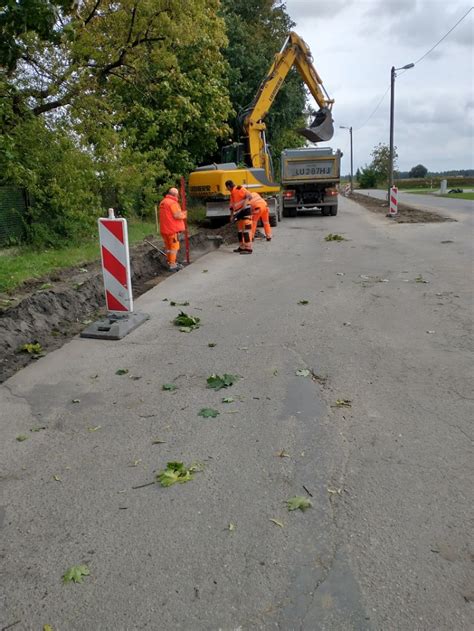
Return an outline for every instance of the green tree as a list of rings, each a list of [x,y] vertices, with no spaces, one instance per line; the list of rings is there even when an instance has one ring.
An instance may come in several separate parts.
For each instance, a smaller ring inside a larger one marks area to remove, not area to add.
[[[1,2],[0,19],[0,64],[10,72],[16,68],[18,61],[28,55],[27,39],[34,35],[40,40],[58,43],[60,39],[60,31],[57,27],[58,15],[65,17],[70,14],[75,3],[73,0],[31,0],[21,2],[9,0]]]
[[[358,181],[361,189],[369,188],[373,188],[377,186],[377,175],[374,169],[370,166],[366,166],[360,170],[359,178]]]
[[[285,5],[273,0],[222,0],[222,11],[226,23],[229,42],[225,55],[229,65],[229,91],[232,104],[235,113],[229,122],[233,130],[234,140],[237,140],[241,132],[240,114],[252,103],[262,81],[266,76],[275,54],[279,51],[294,23],[286,12]],[[273,155],[277,157],[282,148],[289,146],[301,146],[305,144],[305,139],[294,131],[302,125],[306,99],[304,85],[298,73],[293,69],[288,75],[278,94],[272,107],[265,120],[268,129],[267,138],[273,149]]]
[[[413,178],[423,178],[427,176],[428,170],[424,165],[419,164],[411,168],[408,177]]]
[[[381,143],[377,144],[371,153],[372,161],[370,167],[375,174],[378,182],[383,181],[388,181],[389,177],[389,165],[390,151],[388,145]],[[397,167],[396,163],[398,156],[396,149],[394,146],[393,161],[393,170],[395,171]]]
[[[106,200],[112,199],[126,212],[149,211],[161,187],[176,182],[177,176],[187,172],[208,152],[214,151],[220,138],[229,134],[226,122],[231,107],[227,89],[227,65],[220,50],[227,44],[224,20],[218,16],[219,0],[195,0],[191,3],[179,0],[88,0],[73,3],[75,11],[70,11],[70,3],[32,0],[29,5],[52,9],[52,14],[45,12],[45,23],[51,26],[54,13],[53,35],[47,37],[48,29],[36,28],[27,20],[14,31],[16,52],[4,57],[14,61],[0,72],[0,178],[26,186],[35,197],[35,224],[47,223],[43,234],[73,235],[92,223],[97,213],[99,192]],[[59,186],[54,186],[55,168],[52,156],[41,156],[49,151],[47,138],[58,156],[64,156],[64,175]],[[80,200],[91,221],[86,221],[68,202],[72,199]],[[55,209],[51,216],[45,211],[48,203]],[[76,175],[80,164],[85,176]],[[59,221],[62,207],[65,221]],[[22,142],[22,136],[32,143]]]

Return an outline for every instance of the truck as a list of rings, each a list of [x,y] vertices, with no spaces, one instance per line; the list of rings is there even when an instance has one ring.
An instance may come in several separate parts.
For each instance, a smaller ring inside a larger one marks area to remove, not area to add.
[[[332,138],[334,131],[332,112],[334,100],[329,98],[322,81],[314,66],[310,49],[301,37],[290,31],[280,51],[275,57],[252,102],[240,112],[239,117],[243,142],[236,142],[222,148],[221,162],[199,167],[189,175],[189,196],[200,199],[206,203],[206,216],[215,222],[229,217],[229,195],[224,182],[231,179],[236,185],[243,185],[251,192],[256,192],[266,198],[270,212],[270,221],[273,226],[281,216],[281,205],[280,185],[275,180],[270,152],[266,137],[266,126],[264,121],[284,81],[291,69],[295,67],[320,108],[309,126],[298,130],[306,139],[314,143],[327,141]]]
[[[328,147],[307,147],[294,149],[285,149],[281,155],[281,205],[283,217],[295,217],[298,212],[319,210],[323,215],[337,215],[338,209],[338,185],[340,181],[340,161],[342,154],[339,149],[335,151]]]

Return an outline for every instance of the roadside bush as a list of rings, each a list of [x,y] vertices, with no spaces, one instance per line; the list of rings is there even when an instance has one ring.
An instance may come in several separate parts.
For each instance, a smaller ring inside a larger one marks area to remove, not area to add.
[[[29,118],[14,129],[13,136],[14,153],[5,165],[3,180],[27,190],[29,195],[31,204],[26,219],[27,240],[34,245],[57,245],[62,242],[78,240],[91,233],[95,226],[96,219],[100,212],[99,182],[93,159],[61,129],[49,130],[41,119]]]
[[[359,179],[359,184],[360,188],[373,188],[377,186],[377,175],[374,169],[370,167],[366,166],[365,168],[361,169]]]

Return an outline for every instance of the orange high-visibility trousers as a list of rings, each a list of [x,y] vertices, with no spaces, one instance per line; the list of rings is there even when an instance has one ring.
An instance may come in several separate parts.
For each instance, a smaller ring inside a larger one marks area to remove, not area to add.
[[[240,250],[247,250],[252,251],[252,220],[250,216],[238,220],[237,225],[239,244]]]
[[[271,239],[272,233],[269,218],[269,210],[267,205],[257,206],[252,213],[252,239],[253,241],[256,232],[259,220],[261,219],[263,224],[265,235],[267,239]]]
[[[168,263],[170,267],[176,265],[177,257],[178,252],[180,248],[178,237],[178,233],[167,235],[161,234],[164,242],[166,258]]]

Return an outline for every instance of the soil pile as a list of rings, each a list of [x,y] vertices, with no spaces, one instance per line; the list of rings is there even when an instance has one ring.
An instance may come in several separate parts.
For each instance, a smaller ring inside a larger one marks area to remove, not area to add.
[[[398,223],[426,223],[437,222],[456,221],[450,218],[445,217],[440,214],[417,208],[412,207],[402,203],[398,203],[398,215],[392,220]],[[354,192],[349,198],[353,200],[367,209],[374,212],[388,214],[388,206],[386,201],[367,195]]]

